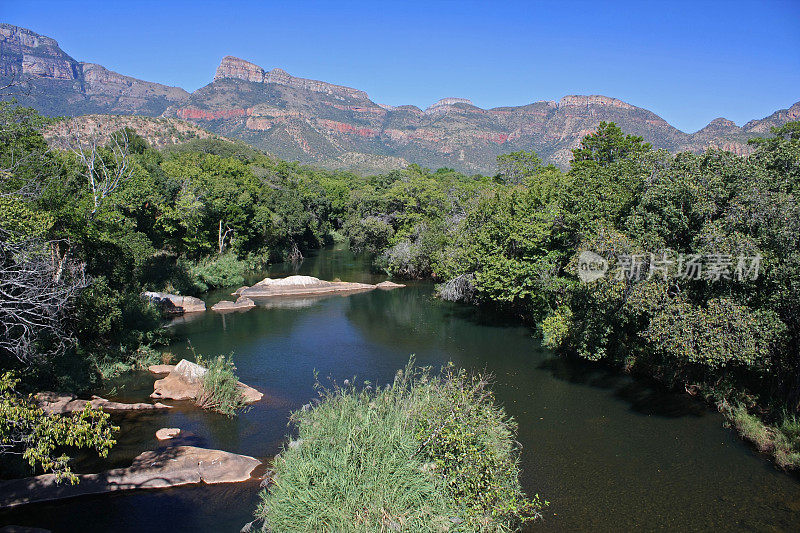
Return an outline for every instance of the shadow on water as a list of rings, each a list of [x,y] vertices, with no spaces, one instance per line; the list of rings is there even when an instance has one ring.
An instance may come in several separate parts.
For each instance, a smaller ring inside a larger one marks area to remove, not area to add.
[[[613,392],[614,397],[629,404],[633,411],[648,416],[652,415],[665,417],[702,416],[710,410],[704,402],[685,393],[678,393],[667,390],[661,384],[643,377],[633,377],[601,364],[568,357],[554,357],[543,360],[537,368],[550,372],[554,378],[599,389],[606,389]]]

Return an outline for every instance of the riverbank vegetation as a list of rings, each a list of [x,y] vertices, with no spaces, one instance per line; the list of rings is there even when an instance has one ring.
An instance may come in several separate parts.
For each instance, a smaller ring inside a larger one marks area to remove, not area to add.
[[[543,504],[537,496],[528,499],[520,487],[515,422],[496,404],[485,377],[471,375],[448,366],[435,376],[428,368],[418,369],[411,364],[397,373],[394,382],[384,388],[358,388],[348,382],[344,386],[320,390],[319,400],[292,414],[299,438],[289,444],[274,461],[273,485],[262,493],[262,501],[257,513],[267,531],[512,531],[522,522],[537,519]]]
[[[797,463],[799,446],[793,422],[800,412],[800,207],[800,126],[793,122],[754,142],[752,155],[739,156],[720,150],[669,155],[607,123],[584,139],[567,171],[543,164],[533,153],[517,152],[499,158],[497,176],[468,176],[449,169],[428,170],[415,165],[375,177],[326,171],[278,160],[241,143],[199,138],[159,152],[131,130],[121,130],[104,144],[76,135],[58,149],[49,149],[40,132],[45,120],[33,111],[6,102],[0,103],[0,328],[0,372],[16,371],[21,395],[39,388],[77,392],[95,387],[102,378],[154,359],[153,347],[167,340],[158,310],[139,297],[144,289],[196,295],[208,289],[237,285],[249,274],[276,260],[300,260],[306,252],[344,236],[355,251],[374,254],[376,267],[397,277],[430,278],[442,283],[442,296],[514,314],[538,329],[546,345],[565,355],[597,361],[656,378],[668,386],[712,399],[746,435],[743,412],[769,429],[788,468]],[[608,274],[588,283],[579,280],[580,255],[588,250],[611,262]],[[716,269],[686,276],[686,257],[716,258]],[[736,276],[739,256],[759,259],[758,275]],[[636,256],[639,277],[622,266]]]
[[[463,198],[451,188],[426,187],[424,194],[414,191],[411,179],[385,184],[374,182],[351,206],[363,220],[385,220],[386,228],[357,237],[359,242],[379,234],[377,263],[394,275],[440,279],[442,296],[506,311],[537,327],[547,346],[564,354],[607,363],[631,372],[655,377],[668,386],[708,397],[748,439],[758,434],[745,419],[762,424],[772,443],[758,447],[774,453],[783,467],[800,467],[800,444],[793,429],[800,405],[800,197],[800,122],[775,129],[771,138],[753,140],[753,153],[745,158],[721,150],[673,155],[653,149],[640,138],[626,134],[613,124],[605,124],[582,141],[567,172],[543,164],[531,153],[508,154],[500,163],[506,170],[491,182],[475,180]],[[583,281],[578,277],[582,252],[592,252],[609,263],[598,279]]]

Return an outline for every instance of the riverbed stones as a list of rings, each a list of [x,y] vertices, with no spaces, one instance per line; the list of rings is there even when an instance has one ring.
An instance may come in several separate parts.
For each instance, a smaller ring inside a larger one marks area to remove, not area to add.
[[[152,302],[160,307],[164,316],[178,316],[189,313],[206,312],[206,306],[204,302],[198,298],[190,296],[175,295],[167,293],[146,291],[142,293],[142,297]]]
[[[202,378],[207,369],[195,363],[183,359],[168,372],[167,376],[154,382],[154,391],[151,395],[151,398],[179,400],[195,400],[202,391]],[[244,398],[245,402],[249,404],[255,403],[263,399],[263,393],[238,381],[237,385]]]
[[[155,434],[156,438],[161,441],[165,440],[169,440],[180,435],[181,431],[179,428],[162,428],[157,430]]]
[[[83,410],[88,403],[94,408],[102,408],[106,411],[123,411],[142,410],[169,409],[170,406],[160,403],[124,403],[111,401],[98,396],[92,396],[90,400],[78,399],[75,395],[47,391],[38,393],[34,396],[34,400],[48,415],[61,414],[67,414]]]
[[[252,299],[241,295],[235,302],[232,302],[227,300],[223,300],[212,306],[212,310],[217,312],[240,311],[249,310],[257,306]]]
[[[177,446],[162,450],[145,452],[136,457],[130,467],[113,469],[97,474],[80,474],[77,486],[66,483],[57,483],[54,474],[46,474],[29,478],[13,480],[0,483],[0,507],[13,507],[30,503],[49,501],[89,494],[97,494],[125,490],[174,487],[182,485],[202,483],[211,484],[240,482],[249,480],[253,471],[262,463],[255,458],[223,451],[189,446]]]
[[[369,284],[335,281],[325,281],[314,277],[297,275],[278,279],[266,278],[251,287],[238,291],[242,295],[251,298],[258,298],[282,296],[292,296],[337,293],[349,293],[373,290],[377,287]]]

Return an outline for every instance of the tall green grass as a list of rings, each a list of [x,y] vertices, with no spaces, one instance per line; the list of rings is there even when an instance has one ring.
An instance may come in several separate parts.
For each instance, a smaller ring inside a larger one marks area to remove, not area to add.
[[[522,522],[538,517],[542,505],[538,498],[527,499],[519,484],[518,450],[514,440],[516,425],[495,402],[485,379],[446,367],[439,376],[433,376],[428,368],[417,369],[410,363],[386,388],[373,389],[368,385],[359,389],[350,385],[320,390],[320,400],[291,415],[298,429],[298,439],[289,444],[274,461],[274,484],[262,493],[257,515],[264,521],[264,531],[280,532],[289,531],[402,531],[425,532],[462,531],[511,531]]]
[[[209,360],[197,357],[198,363],[208,369],[202,379],[202,391],[196,399],[198,406],[232,417],[246,408],[245,399],[238,385],[238,377],[234,374],[235,368],[230,356],[220,355]]]
[[[760,452],[772,455],[777,465],[782,468],[788,470],[800,468],[800,421],[795,416],[785,413],[778,423],[771,425],[765,424],[758,416],[751,414],[744,405],[740,404],[722,411],[742,437],[751,442]]]

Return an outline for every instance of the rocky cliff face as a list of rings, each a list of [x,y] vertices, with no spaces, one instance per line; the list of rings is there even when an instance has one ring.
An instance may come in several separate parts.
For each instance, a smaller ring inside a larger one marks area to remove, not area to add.
[[[244,60],[231,56],[225,56],[220,64],[214,77],[215,81],[228,78],[257,83],[274,84],[345,98],[369,100],[366,92],[346,87],[319,81],[293,77],[283,70],[276,68],[268,72],[256,65]]]
[[[495,156],[513,151],[534,149],[545,161],[567,166],[573,148],[602,121],[614,121],[627,132],[641,136],[656,147],[674,151],[701,151],[712,147],[747,155],[752,149],[747,143],[749,137],[769,134],[770,128],[800,118],[800,103],[740,127],[721,117],[694,134],[680,131],[652,112],[603,95],[568,95],[557,101],[539,101],[524,106],[481,109],[465,98],[443,98],[424,111],[414,106],[388,106],[372,102],[364,91],[319,81],[295,77],[280,69],[268,70],[239,58],[227,55],[218,66],[213,82],[189,95],[184,90],[127,77],[93,64],[77,62],[61,50],[54,40],[21,28],[0,23],[0,74],[17,77],[23,84],[22,101],[50,115],[79,115],[97,113],[160,115],[191,121],[219,135],[239,138],[278,157],[335,168],[349,168],[364,172],[387,170],[413,162],[433,168],[445,166],[468,172],[495,173]]]
[[[13,82],[12,92],[21,103],[32,106],[49,115],[66,115],[99,112],[157,116],[163,113],[168,106],[187,97],[188,93],[182,89],[136,79],[116,73],[96,64],[78,62],[61,50],[56,41],[26,29],[6,24],[0,24],[0,74],[4,83]]]

